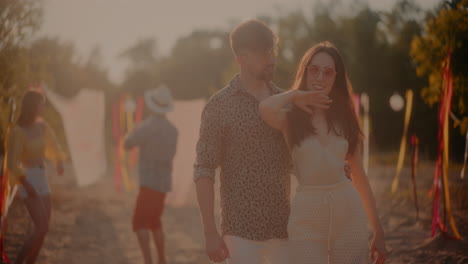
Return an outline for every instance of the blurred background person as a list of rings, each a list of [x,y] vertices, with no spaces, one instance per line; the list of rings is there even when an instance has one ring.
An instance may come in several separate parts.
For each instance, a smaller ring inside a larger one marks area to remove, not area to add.
[[[175,126],[166,118],[166,113],[173,111],[174,107],[171,94],[168,88],[162,87],[152,91],[148,91],[145,95],[145,101],[148,107],[153,113],[131,132],[126,137],[124,145],[126,150],[130,150],[135,147],[138,147],[140,151],[139,160],[139,182],[140,188],[135,207],[133,218],[133,230],[136,234],[144,259],[145,264],[153,264],[150,249],[150,232],[152,236],[157,250],[159,264],[166,264],[165,245],[164,236],[161,219],[164,209],[164,205],[167,192],[171,191],[172,185],[172,164],[176,151],[178,132]]]
[[[54,133],[46,122],[41,119],[44,107],[45,99],[41,93],[34,91],[28,91],[23,95],[20,115],[16,124],[12,130],[8,140],[7,157],[7,164],[11,177],[10,181],[13,185],[18,183],[22,184],[18,192],[24,202],[34,225],[34,230],[32,234],[23,245],[16,259],[15,263],[20,264],[24,263],[31,264],[35,262],[43,243],[48,230],[51,211],[50,189],[49,185],[48,178],[45,172],[45,159],[55,162],[57,173],[61,176],[64,171],[62,162],[65,156],[58,144]]]

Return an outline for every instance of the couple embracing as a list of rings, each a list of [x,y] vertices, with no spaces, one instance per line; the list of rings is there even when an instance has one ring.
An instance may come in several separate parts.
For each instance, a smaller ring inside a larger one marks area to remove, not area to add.
[[[267,25],[257,20],[249,20],[237,26],[230,35],[231,46],[240,70],[227,86],[212,96],[203,111],[194,172],[198,201],[203,223],[207,254],[211,261],[220,262],[227,259],[229,264],[286,263],[300,264],[323,263],[345,264],[384,263],[386,255],[384,235],[378,216],[374,198],[362,164],[362,135],[351,97],[352,90],[341,55],[333,43],[323,42],[312,46],[304,55],[297,69],[295,80],[290,90],[285,92],[272,83],[275,66],[277,37]],[[216,226],[214,212],[214,195],[215,170],[220,166],[221,233]],[[298,179],[297,193],[290,202],[291,173]],[[371,223],[374,233],[369,252],[367,222]]]

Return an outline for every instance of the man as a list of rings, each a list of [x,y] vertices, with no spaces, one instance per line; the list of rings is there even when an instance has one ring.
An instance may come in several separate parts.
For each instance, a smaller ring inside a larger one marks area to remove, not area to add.
[[[271,82],[275,66],[277,38],[268,26],[257,20],[250,20],[239,25],[230,35],[231,46],[237,62],[240,67],[240,74],[236,75],[225,88],[215,94],[203,109],[200,136],[197,146],[197,156],[194,168],[194,177],[203,224],[206,243],[206,252],[212,262],[220,262],[229,257],[229,263],[238,264],[252,264],[261,263],[265,257],[270,263],[284,263],[286,255],[287,226],[290,209],[289,205],[291,160],[288,150],[281,133],[271,128],[262,121],[258,109],[260,101],[282,91]],[[221,234],[217,231],[214,214],[214,185],[215,169],[221,167],[220,183],[221,207],[222,211]]]
[[[166,193],[171,190],[172,180],[172,164],[176,149],[178,132],[174,125],[167,119],[166,113],[173,111],[173,105],[171,93],[166,87],[162,87],[157,90],[145,93],[145,101],[149,109],[153,111],[153,115],[149,117],[125,138],[124,149],[129,150],[135,147],[140,147],[139,166],[139,172],[140,188],[136,203],[133,219],[133,229],[138,239],[143,255],[145,264],[153,264],[150,249],[150,234],[151,232],[157,251],[159,264],[166,264],[165,248],[164,243],[164,234],[162,228],[161,217],[163,212]]]
[[[228,258],[230,264],[251,264],[264,263],[264,258],[271,264],[288,263],[287,240],[287,227],[290,210],[290,174],[292,170],[291,158],[286,144],[280,132],[270,127],[260,118],[259,103],[268,97],[283,91],[272,83],[276,59],[276,50],[277,38],[270,28],[259,20],[249,20],[237,26],[230,34],[231,46],[241,72],[233,78],[227,86],[212,96],[203,111],[202,116],[199,140],[197,144],[197,155],[194,167],[194,177],[199,205],[203,223],[207,255],[213,262],[220,262]],[[215,169],[221,167],[220,179],[221,217],[221,234],[217,231],[214,214],[214,191]],[[302,107],[303,102],[297,98],[292,103]]]

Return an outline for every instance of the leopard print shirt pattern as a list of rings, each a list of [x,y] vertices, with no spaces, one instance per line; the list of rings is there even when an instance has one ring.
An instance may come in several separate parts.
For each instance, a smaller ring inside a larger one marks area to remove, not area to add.
[[[203,110],[199,139],[196,150],[196,159],[194,167],[194,181],[206,177],[215,181],[215,170],[220,166],[221,230],[223,235],[231,235],[250,240],[261,241],[272,239],[287,239],[287,227],[290,210],[290,174],[293,167],[288,149],[281,133],[267,125],[262,119],[259,112],[259,101],[241,87],[239,76],[235,76],[229,85],[212,96]],[[272,93],[277,94],[283,91],[271,83]]]

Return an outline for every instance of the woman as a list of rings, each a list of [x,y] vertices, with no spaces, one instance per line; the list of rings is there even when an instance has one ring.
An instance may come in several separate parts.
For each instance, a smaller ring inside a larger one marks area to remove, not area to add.
[[[371,246],[371,259],[377,263],[384,263],[386,254],[383,230],[378,217],[374,198],[362,165],[361,152],[362,135],[351,98],[351,85],[347,77],[343,61],[337,49],[330,42],[322,42],[310,48],[303,57],[298,67],[294,84],[291,91],[270,97],[260,103],[260,112],[266,123],[282,132],[290,148],[299,184],[296,195],[292,202],[288,230],[293,263],[337,263],[341,264],[350,263],[360,264],[368,262],[368,238],[365,211],[374,231],[374,235]],[[352,181],[348,180],[344,174],[343,169],[346,159],[350,165],[352,173]]]
[[[48,227],[51,211],[51,207],[50,190],[48,180],[45,174],[44,166],[45,158],[55,162],[58,175],[63,174],[63,167],[62,162],[64,155],[57,144],[55,136],[50,127],[41,118],[45,101],[44,97],[40,93],[33,91],[29,91],[24,94],[22,102],[20,115],[17,123],[10,133],[8,141],[7,158],[7,163],[11,177],[10,182],[13,184],[20,183],[19,194],[23,200],[31,217],[35,227],[33,234],[26,240],[17,257],[15,263],[21,264],[25,261],[29,264],[34,263],[38,255],[48,231]]]

